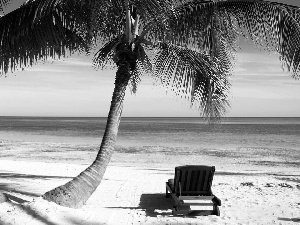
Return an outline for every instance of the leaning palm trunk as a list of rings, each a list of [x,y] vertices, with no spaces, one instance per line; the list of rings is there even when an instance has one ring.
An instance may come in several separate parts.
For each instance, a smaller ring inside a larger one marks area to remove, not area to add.
[[[122,110],[123,100],[125,95],[125,91],[130,77],[130,63],[126,62],[120,64],[116,74],[115,87],[113,94],[105,131],[99,151],[95,160],[89,167],[72,180],[65,184],[45,193],[42,197],[47,200],[63,206],[74,208],[80,208],[88,199],[100,184],[112,155],[116,141]]]

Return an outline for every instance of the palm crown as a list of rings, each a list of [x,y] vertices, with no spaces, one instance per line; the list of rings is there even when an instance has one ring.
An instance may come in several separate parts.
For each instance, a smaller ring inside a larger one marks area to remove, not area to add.
[[[32,65],[39,60],[44,60],[50,57],[59,58],[75,51],[89,52],[96,49],[93,61],[96,66],[103,67],[110,62],[116,64],[117,69],[115,85],[107,126],[97,158],[92,165],[75,179],[63,186],[46,193],[43,198],[54,201],[60,204],[75,207],[79,206],[85,202],[82,196],[93,192],[100,182],[110,158],[116,138],[125,90],[128,84],[135,93],[142,74],[147,73],[175,92],[179,96],[187,98],[192,104],[196,104],[208,118],[216,118],[224,115],[229,104],[227,96],[229,92],[230,85],[228,79],[232,71],[237,48],[237,41],[239,36],[243,36],[252,40],[258,45],[271,52],[277,52],[284,67],[291,73],[293,78],[299,78],[300,50],[300,30],[299,21],[300,13],[298,8],[287,5],[259,0],[228,0],[222,1],[188,0],[69,0],[27,0],[23,6],[4,16],[0,20],[0,68],[3,74],[25,66]],[[9,0],[1,0],[0,9],[9,4]],[[76,198],[77,194],[81,199],[71,203],[70,196]]]

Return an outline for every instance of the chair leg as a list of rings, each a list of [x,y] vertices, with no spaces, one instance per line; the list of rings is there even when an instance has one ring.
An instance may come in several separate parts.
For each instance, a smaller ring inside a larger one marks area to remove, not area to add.
[[[177,210],[178,210],[176,206],[173,206],[172,213],[173,216],[176,216],[177,214]]]
[[[180,206],[176,205],[178,206],[173,206],[172,214],[175,216],[180,215],[185,216],[189,215],[190,212],[191,214],[191,209],[189,205],[178,205]]]
[[[168,192],[168,188],[166,186],[166,198],[169,198],[170,197],[170,193]]]
[[[213,209],[213,213],[211,214],[218,216],[220,216],[220,211],[218,205],[214,204]]]

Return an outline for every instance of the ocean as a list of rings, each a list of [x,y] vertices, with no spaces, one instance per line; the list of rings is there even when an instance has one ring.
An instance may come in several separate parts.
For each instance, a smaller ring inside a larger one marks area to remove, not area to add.
[[[221,145],[230,147],[233,146],[251,146],[288,147],[300,149],[300,118],[223,118],[221,123],[209,125],[201,118],[141,118],[122,118],[120,125],[118,137],[118,144],[123,145],[158,145],[187,146],[217,146]],[[73,118],[51,117],[0,117],[0,140],[8,140],[37,142],[82,143],[99,144],[105,128],[106,122],[106,118]]]
[[[121,120],[117,142],[116,151],[124,153],[153,153],[158,152],[166,154],[196,154],[201,151],[203,153],[221,155],[232,154],[233,150],[239,154],[245,154],[245,152],[253,152],[265,155],[277,154],[288,159],[292,159],[298,165],[300,149],[300,118],[223,118],[221,123],[211,125],[206,123],[202,118],[130,118],[126,117]],[[3,158],[11,156],[18,153],[20,157],[28,157],[41,152],[54,152],[57,154],[67,152],[95,152],[100,144],[102,136],[104,132],[106,122],[106,118],[80,118],[44,117],[0,117],[0,157]],[[21,148],[23,151],[16,151]]]

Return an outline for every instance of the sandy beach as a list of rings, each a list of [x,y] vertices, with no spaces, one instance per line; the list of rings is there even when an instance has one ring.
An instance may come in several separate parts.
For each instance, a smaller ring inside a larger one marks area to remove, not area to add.
[[[6,194],[9,200],[0,204],[0,225],[35,225],[40,224],[55,225],[146,224],[294,224],[300,223],[300,172],[298,167],[294,165],[286,166],[264,163],[278,160],[273,156],[257,157],[263,163],[254,163],[239,148],[239,154],[244,157],[235,157],[234,150],[229,153],[212,151],[213,154],[202,153],[186,155],[164,154],[159,151],[152,153],[115,153],[105,175],[102,183],[84,206],[80,209],[70,209],[45,201],[40,196],[45,192],[67,181],[84,169],[94,153],[88,156],[86,160],[56,160],[50,158],[51,152],[44,152],[46,160],[42,160],[33,154],[27,158],[17,157],[2,157],[0,161],[0,190]],[[193,164],[215,165],[216,169],[212,189],[215,195],[221,199],[222,204],[220,208],[221,216],[201,216],[191,217],[173,216],[171,210],[173,205],[171,199],[165,198],[165,182],[174,176],[174,166]],[[22,157],[22,147],[17,151]],[[33,144],[28,144],[33,148]]]

